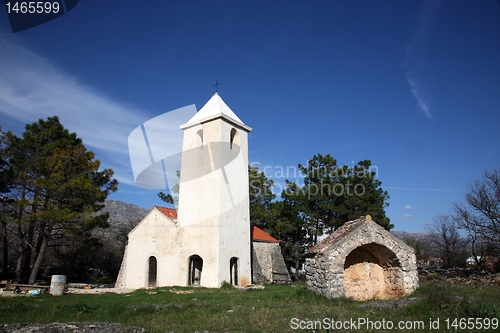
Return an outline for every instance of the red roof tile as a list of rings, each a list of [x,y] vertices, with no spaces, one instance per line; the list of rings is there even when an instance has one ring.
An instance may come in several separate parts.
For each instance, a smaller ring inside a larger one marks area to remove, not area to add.
[[[280,242],[259,228],[253,225],[251,225],[251,237],[252,241],[256,241],[271,242],[275,243]]]
[[[163,207],[157,206],[155,207],[166,216],[172,220],[177,220],[177,212],[175,209]]]

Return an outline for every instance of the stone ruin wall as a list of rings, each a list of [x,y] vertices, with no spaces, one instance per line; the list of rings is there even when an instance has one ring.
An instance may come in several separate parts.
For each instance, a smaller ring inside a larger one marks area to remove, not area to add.
[[[344,281],[344,272],[332,271],[330,269],[331,264],[328,258],[318,253],[315,258],[306,258],[306,285],[307,289],[326,296],[328,298],[336,298],[345,296]]]
[[[403,243],[379,226],[374,227],[367,224],[375,222],[365,222],[362,226],[352,232],[347,234],[330,248],[312,258],[306,259],[306,284],[308,289],[330,298],[349,297],[359,300],[374,299],[392,299],[411,294],[418,286],[418,276],[415,257],[413,249]]]
[[[420,281],[438,281],[453,284],[487,284],[500,286],[500,273],[492,273],[488,271],[476,268],[450,268],[444,269],[440,268],[420,267],[418,268]]]

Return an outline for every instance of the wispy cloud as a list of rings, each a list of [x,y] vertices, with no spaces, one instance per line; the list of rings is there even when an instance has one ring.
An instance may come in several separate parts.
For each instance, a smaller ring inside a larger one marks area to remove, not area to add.
[[[429,119],[433,117],[428,102],[424,97],[417,83],[418,73],[422,71],[421,68],[425,53],[425,47],[427,44],[428,37],[431,32],[432,24],[437,11],[441,4],[438,0],[428,0],[424,5],[418,17],[418,23],[414,32],[406,49],[406,57],[404,62],[404,66],[407,70],[406,74],[406,78],[412,93],[417,102],[419,107]]]
[[[403,208],[409,210],[413,210],[414,209],[413,206],[412,206],[408,204]]]
[[[429,107],[427,102],[426,101],[420,93],[417,87],[415,80],[411,79],[409,74],[407,74],[407,80],[409,84],[413,95],[417,101],[419,107],[424,113],[428,118],[432,118],[432,115]]]
[[[26,47],[11,40],[9,36],[0,34],[0,94],[0,113],[22,123],[32,123],[39,119],[57,115],[64,126],[69,130],[78,134],[83,140],[86,146],[97,153],[96,157],[100,159],[105,167],[111,167],[115,172],[116,178],[125,183],[133,183],[128,155],[127,138],[132,129],[141,124],[145,119],[141,116],[141,110],[119,103],[90,87],[85,85],[77,80],[71,75],[62,71],[49,61]]]
[[[409,220],[414,218],[415,217],[411,214],[406,213],[396,217],[391,218],[391,221],[395,222],[397,221],[401,222],[402,221]]]

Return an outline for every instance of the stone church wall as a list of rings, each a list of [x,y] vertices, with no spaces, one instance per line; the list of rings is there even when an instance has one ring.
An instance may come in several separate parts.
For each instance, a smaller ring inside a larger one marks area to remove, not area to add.
[[[291,282],[288,271],[281,254],[281,250],[278,243],[271,243],[254,241],[252,244],[252,271],[253,283],[264,283],[268,282],[287,283]]]
[[[267,252],[261,247],[263,246],[258,246],[254,243],[252,247],[252,273],[253,283],[264,283],[269,281],[268,276],[266,278],[266,273],[268,273],[269,269],[266,272],[266,266],[265,259],[261,258],[263,253]],[[271,265],[268,261],[267,266]]]
[[[125,246],[124,253],[122,261],[120,268],[115,284],[115,288],[122,288],[126,286],[126,272],[127,266],[126,268],[127,256],[127,250],[128,246]]]

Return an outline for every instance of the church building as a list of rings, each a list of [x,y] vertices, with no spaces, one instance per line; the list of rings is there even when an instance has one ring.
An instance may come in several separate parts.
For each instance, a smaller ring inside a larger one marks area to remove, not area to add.
[[[260,250],[256,252],[253,247],[253,241],[261,243],[263,238],[270,246],[276,246],[276,240],[262,236],[263,231],[250,225],[248,163],[248,134],[252,129],[244,124],[219,96],[216,92],[209,101],[185,124],[180,127],[184,132],[180,176],[179,199],[178,210],[160,207],[154,207],[146,217],[129,233],[127,245],[116,285],[121,287],[134,288],[169,286],[189,286],[220,287],[224,281],[241,287],[252,284],[252,267],[256,268],[257,253],[267,253]],[[259,272],[276,271],[275,276],[286,282],[291,281],[280,253],[274,262],[280,263],[275,267],[259,268]],[[253,234],[260,235],[260,239],[252,239]],[[268,275],[272,281],[273,274]]]

